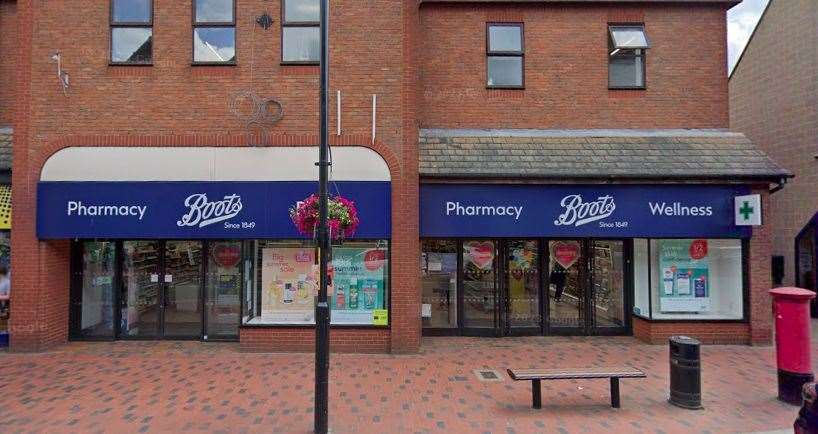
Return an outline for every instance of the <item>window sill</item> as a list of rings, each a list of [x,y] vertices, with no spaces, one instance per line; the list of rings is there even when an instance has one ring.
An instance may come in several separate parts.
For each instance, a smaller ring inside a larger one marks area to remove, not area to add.
[[[227,65],[215,64],[211,65],[198,63],[200,64],[192,64],[190,71],[192,76],[234,76],[238,73],[238,69],[234,67],[232,68],[227,68],[224,66],[236,66],[234,65]]]
[[[128,62],[109,62],[108,66],[111,67],[151,67],[155,65],[152,62],[150,63]]]
[[[644,321],[655,323],[749,323],[749,319],[726,319],[704,318],[699,319],[693,318],[680,318],[676,319],[672,318],[648,318],[640,315],[638,316],[634,316]]]
[[[280,61],[280,66],[313,66],[317,67],[320,66],[320,62],[308,61],[282,61],[281,63]]]
[[[486,88],[488,90],[525,90],[525,86],[491,86],[487,85]]]
[[[645,86],[639,87],[613,87],[609,86],[607,90],[613,91],[622,90],[629,91],[627,90],[634,91],[643,91],[647,90]]]
[[[316,324],[303,324],[295,323],[291,324],[277,323],[246,323],[239,326],[242,328],[246,328],[250,329],[257,328],[291,328],[314,329]],[[330,324],[330,328],[335,329],[364,329],[387,330],[391,329],[389,325],[384,326],[347,324]]]
[[[151,68],[152,64],[123,64],[120,63],[116,64],[108,64],[107,73],[111,75],[125,77],[129,76],[140,77],[145,77],[152,76],[155,70],[156,69]]]
[[[237,62],[192,62],[191,65],[193,67],[210,67],[214,66],[221,67],[232,67],[237,66]]]
[[[318,64],[310,63],[282,63],[281,66],[282,66],[281,70],[284,75],[318,75],[320,72],[320,68]]]

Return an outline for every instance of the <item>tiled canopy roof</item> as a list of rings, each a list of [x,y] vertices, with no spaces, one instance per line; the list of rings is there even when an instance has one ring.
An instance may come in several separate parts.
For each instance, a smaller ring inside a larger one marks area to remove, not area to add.
[[[565,3],[569,2],[574,3],[726,3],[732,5],[738,4],[742,0],[419,0],[419,4],[428,3]]]
[[[13,130],[9,128],[0,127],[0,171],[6,171],[11,170],[12,162],[12,144]]]
[[[420,131],[420,174],[425,177],[490,178],[539,178],[706,179],[756,179],[779,180],[793,175],[774,162],[742,134],[718,130],[463,130],[425,129]]]

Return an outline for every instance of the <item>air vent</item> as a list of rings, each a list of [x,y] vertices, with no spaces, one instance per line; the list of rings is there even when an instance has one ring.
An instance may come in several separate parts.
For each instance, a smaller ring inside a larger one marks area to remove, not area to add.
[[[495,370],[475,370],[474,372],[477,377],[479,381],[488,382],[501,381],[503,380],[499,373]]]

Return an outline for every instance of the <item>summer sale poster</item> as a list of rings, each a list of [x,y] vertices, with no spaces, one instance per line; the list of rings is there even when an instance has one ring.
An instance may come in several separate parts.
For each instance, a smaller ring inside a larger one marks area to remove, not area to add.
[[[331,296],[332,324],[373,324],[374,316],[376,310],[386,309],[385,290],[386,284],[385,280],[387,263],[386,253],[385,249],[379,249],[351,247],[334,247],[333,251],[332,270],[332,292]]]
[[[317,272],[314,249],[292,248],[264,248],[262,252],[261,288],[262,292],[262,316],[268,321],[286,323],[304,323],[309,324],[314,322],[314,298],[318,289]]]
[[[659,286],[660,308],[662,312],[707,312],[710,308],[710,286],[708,244],[706,240],[662,240],[658,242],[659,251]]]

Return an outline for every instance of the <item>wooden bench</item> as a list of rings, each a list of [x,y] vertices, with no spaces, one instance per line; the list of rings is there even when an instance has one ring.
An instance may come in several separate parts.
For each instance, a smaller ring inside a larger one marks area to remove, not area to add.
[[[610,378],[611,390],[611,404],[613,408],[620,408],[619,380],[622,378],[646,378],[646,374],[640,370],[628,367],[618,367],[616,368],[580,368],[558,369],[508,369],[507,371],[510,377],[516,381],[532,381],[532,386],[533,408],[538,409],[542,408],[541,389],[541,380],[591,379]]]

